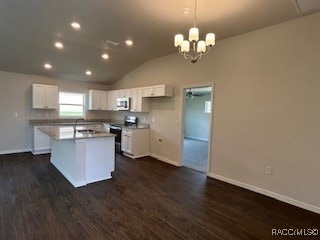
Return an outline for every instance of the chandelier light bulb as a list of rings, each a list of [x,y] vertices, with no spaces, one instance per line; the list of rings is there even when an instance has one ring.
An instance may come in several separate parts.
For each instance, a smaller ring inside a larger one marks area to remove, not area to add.
[[[190,28],[189,33],[189,41],[198,41],[199,39],[199,29],[195,27],[191,27],[193,28]]]
[[[182,45],[182,41],[183,43],[184,38],[182,34],[176,34],[174,39],[174,43],[175,47],[181,47]]]
[[[198,42],[197,45],[197,51],[198,53],[202,53],[206,51],[206,48],[205,41],[202,40]]]
[[[215,44],[215,34],[213,33],[208,33],[206,36],[206,46],[214,46]]]
[[[189,52],[190,48],[190,42],[187,40],[185,40],[182,42],[181,51],[185,53],[188,52]]]

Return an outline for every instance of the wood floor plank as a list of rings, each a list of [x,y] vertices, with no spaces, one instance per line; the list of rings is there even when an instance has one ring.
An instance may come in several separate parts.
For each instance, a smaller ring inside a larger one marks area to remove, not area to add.
[[[50,155],[42,155],[34,156],[29,153],[0,155],[0,239],[27,239],[87,239],[100,240],[117,239],[121,240],[132,239],[167,239],[171,240],[184,239],[276,239],[271,233],[272,228],[316,228],[320,230],[320,215],[283,203],[271,198],[207,177],[203,174],[186,168],[178,168],[148,157],[133,160],[120,155],[116,156],[116,169],[112,179],[95,183],[79,188],[74,188],[55,168],[49,161]]]

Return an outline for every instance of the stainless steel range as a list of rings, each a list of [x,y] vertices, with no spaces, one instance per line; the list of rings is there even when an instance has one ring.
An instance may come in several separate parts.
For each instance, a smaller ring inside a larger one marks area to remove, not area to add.
[[[115,148],[116,152],[122,154],[121,147],[121,143],[122,127],[125,126],[137,126],[138,120],[138,118],[133,116],[125,116],[124,118],[124,122],[120,124],[111,124],[110,127],[110,133],[116,134],[115,141]]]

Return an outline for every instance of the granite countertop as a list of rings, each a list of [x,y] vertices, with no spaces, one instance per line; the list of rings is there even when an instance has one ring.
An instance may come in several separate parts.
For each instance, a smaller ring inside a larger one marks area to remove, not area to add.
[[[36,126],[54,126],[69,125],[73,125],[75,120],[76,119],[30,119],[29,121],[29,125]],[[79,120],[78,125],[90,125],[94,124],[111,123],[122,123],[118,120],[102,119],[89,119],[86,121],[80,121]]]
[[[38,127],[38,129],[52,138],[56,140],[69,140],[96,138],[111,137],[115,137],[116,135],[115,134],[111,134],[102,129],[97,129],[99,130],[93,129],[98,132],[96,133],[82,133],[78,132],[74,133],[74,129],[73,126],[46,126],[41,127]],[[77,130],[83,130],[90,129],[90,127],[84,126],[77,126]]]
[[[140,126],[140,124],[137,126],[123,126],[123,128],[134,129],[148,129],[149,128],[149,124],[141,124]]]

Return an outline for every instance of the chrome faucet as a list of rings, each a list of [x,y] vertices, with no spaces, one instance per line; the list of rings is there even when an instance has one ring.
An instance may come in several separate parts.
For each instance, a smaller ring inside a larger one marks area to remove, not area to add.
[[[87,121],[83,118],[77,118],[74,122],[73,129],[74,127],[74,132],[76,132],[76,129],[78,121],[82,120],[85,121]]]

